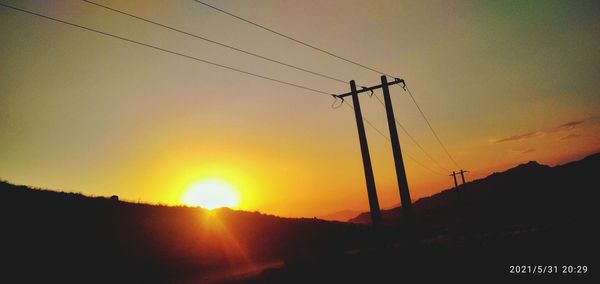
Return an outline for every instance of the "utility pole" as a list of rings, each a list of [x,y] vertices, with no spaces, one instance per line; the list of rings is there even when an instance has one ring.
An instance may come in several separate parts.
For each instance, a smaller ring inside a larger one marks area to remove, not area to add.
[[[466,183],[464,175],[464,173],[470,172],[462,169],[461,168],[460,172],[462,183],[462,190],[461,190],[463,198],[466,202],[467,197],[467,193],[466,190],[467,186],[465,185]]]
[[[462,169],[461,168],[460,173],[462,181],[463,186],[465,183],[464,173],[466,173],[470,171],[465,171]]]
[[[455,190],[457,193],[458,198],[460,198],[460,195],[458,187],[457,179],[456,176],[457,174],[454,170],[451,175],[450,173],[450,176],[452,176],[454,181],[455,189]]]
[[[375,227],[379,227],[381,223],[381,216],[375,184],[369,151],[367,141],[360,105],[358,95],[356,88],[355,81],[351,79],[350,83],[351,89],[351,93],[357,126],[358,133],[364,169],[371,217],[373,226]]]
[[[461,168],[460,172],[462,183],[461,185],[462,187],[459,193],[456,178],[457,173],[453,172],[454,178],[455,186],[457,186],[457,191],[459,194],[459,201],[462,211],[462,215],[464,222],[463,226],[463,230],[468,236],[474,232],[470,231],[474,228],[473,216],[472,214],[472,209],[471,209],[467,199],[466,188],[465,182],[464,173],[469,172],[462,169]]]
[[[412,225],[414,216],[413,215],[412,205],[409,188],[402,156],[402,154],[396,126],[396,120],[394,114],[389,90],[386,76],[381,76],[382,88],[388,123],[391,143],[395,166],[403,215],[407,224]]]
[[[358,94],[375,90],[384,87],[386,88],[390,85],[404,83],[404,80],[396,78],[394,81],[387,83],[381,83],[383,84],[370,87],[364,87],[359,90],[356,89],[356,84],[354,80],[350,81],[351,92],[338,95],[334,95],[334,97],[344,100],[344,97],[351,96],[353,104],[362,156],[368,195],[372,224],[378,227],[381,223],[381,214],[378,201],[377,196],[374,178],[367,141]],[[408,187],[406,187],[406,191],[408,192]],[[388,97],[389,95],[389,89],[388,91]],[[408,200],[410,201],[410,196]]]

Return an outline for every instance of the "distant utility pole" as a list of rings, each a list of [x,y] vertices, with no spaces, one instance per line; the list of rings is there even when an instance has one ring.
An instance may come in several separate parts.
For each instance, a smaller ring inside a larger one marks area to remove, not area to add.
[[[466,202],[467,197],[466,188],[467,188],[465,179],[464,174],[465,173],[470,172],[462,169],[461,168],[460,173],[462,181],[462,185],[463,187],[461,191],[463,198]]]
[[[351,91],[352,92],[334,96],[343,100],[346,96],[352,96],[362,155],[370,207],[372,222],[377,227],[381,222],[381,215],[378,202],[367,142],[358,96],[358,94],[375,90],[381,88],[383,89],[385,104],[393,151],[397,177],[399,185],[400,194],[403,213],[408,223],[412,225],[413,216],[412,207],[407,180],[400,147],[388,86],[398,84],[403,84],[404,80],[396,78],[393,82],[387,82],[387,77],[381,76],[382,84],[370,87],[364,87],[360,90],[356,90],[356,85],[354,80],[350,81]]]
[[[450,173],[450,176],[452,176],[454,181],[455,189],[455,190],[457,194],[458,198],[461,198],[460,193],[458,187],[457,179],[456,176],[457,174],[454,170],[451,175]]]
[[[456,189],[458,186],[457,180],[456,176],[457,174],[454,170],[451,175],[450,173],[450,176],[452,176],[454,181],[455,187]]]
[[[465,183],[464,173],[470,172],[468,171],[461,169],[459,173],[457,173],[454,171],[449,175],[453,177],[454,182],[456,191],[459,198],[463,198],[460,196],[464,195],[464,189],[460,191],[463,191],[462,194],[459,190],[456,175],[460,174],[462,182],[461,186],[462,185],[465,185],[466,181]]]
[[[470,171],[465,171],[461,169],[460,172],[461,177],[463,186],[465,183],[464,173],[466,173]]]

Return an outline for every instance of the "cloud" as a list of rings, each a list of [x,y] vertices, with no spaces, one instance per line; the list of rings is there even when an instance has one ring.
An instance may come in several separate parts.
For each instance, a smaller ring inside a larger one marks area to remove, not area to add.
[[[559,139],[562,140],[572,139],[575,138],[580,137],[580,135],[576,134],[570,134],[566,136],[565,136]]]
[[[568,122],[567,123],[559,125],[559,126],[546,130],[546,132],[551,132],[563,130],[568,129],[572,129],[576,126],[585,122],[585,120],[578,120],[574,121]]]
[[[592,118],[581,120],[567,122],[555,127],[530,132],[523,134],[515,135],[508,137],[492,141],[496,144],[507,142],[523,140],[528,139],[542,135],[561,131],[573,129],[578,126],[582,124],[588,120],[593,119],[593,116]],[[575,134],[571,134],[561,138],[561,140],[575,138],[580,135]]]
[[[580,120],[578,121],[574,121],[563,124],[557,127],[558,128],[572,128],[577,125],[581,124],[586,121],[584,120]]]
[[[533,152],[537,149],[534,148],[528,148],[524,149],[512,149],[511,151],[521,154],[525,154]]]
[[[543,134],[543,132],[539,131],[534,131],[536,132],[531,132],[523,134],[517,135],[512,136],[494,141],[495,144],[512,141],[515,141],[522,140],[538,136]]]

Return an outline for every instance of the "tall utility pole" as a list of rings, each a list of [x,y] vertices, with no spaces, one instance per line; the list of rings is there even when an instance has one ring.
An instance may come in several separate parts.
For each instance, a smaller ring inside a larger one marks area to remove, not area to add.
[[[354,80],[350,81],[351,92],[334,96],[343,100],[346,96],[351,96],[353,102],[363,162],[370,208],[371,212],[372,223],[377,227],[381,222],[381,215],[378,202],[371,163],[364,126],[359,100],[358,94],[375,90],[380,88],[384,88],[384,97],[387,93],[386,102],[386,110],[388,113],[388,123],[391,117],[391,121],[395,123],[391,102],[389,98],[389,92],[388,85],[403,84],[404,80],[395,78],[393,82],[387,82],[385,76],[382,76],[382,84],[370,87],[364,87],[359,90],[356,89],[356,85]],[[393,130],[390,123],[390,133],[396,133],[391,137],[392,141],[398,179],[400,184],[405,184],[400,186],[400,191],[403,210],[410,210],[409,213],[403,212],[408,218],[412,218],[412,209],[409,192],[403,165],[399,142],[397,136],[397,131],[393,123]],[[408,202],[408,206],[404,205]]]
[[[367,141],[358,95],[356,88],[355,80],[350,81],[351,93],[355,115],[363,163],[365,175],[368,197],[372,222],[373,226],[378,227],[381,223],[381,216],[375,184],[369,151]]]
[[[394,114],[389,90],[386,76],[381,76],[382,88],[387,117],[392,148],[396,172],[397,179],[403,214],[405,219],[408,224],[412,223],[414,218],[413,214],[412,205],[409,188],[402,156],[402,154],[396,126],[396,120]]]

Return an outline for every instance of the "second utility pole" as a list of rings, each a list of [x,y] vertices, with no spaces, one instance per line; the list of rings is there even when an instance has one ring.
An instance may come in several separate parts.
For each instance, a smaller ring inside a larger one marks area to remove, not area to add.
[[[456,175],[458,174],[454,171],[449,175],[453,177],[455,188],[456,193],[457,191],[457,195],[460,200],[461,196],[461,195],[459,191]],[[463,180],[463,185],[464,183],[464,178]]]
[[[394,114],[388,85],[386,76],[381,76],[382,88],[387,117],[392,148],[400,196],[403,215],[408,225],[412,225],[414,216],[413,215],[412,204],[402,155],[396,124],[396,120]]]
[[[466,173],[470,171],[465,171],[462,169],[461,168],[460,173],[462,181],[463,186],[465,183],[464,173]]]

